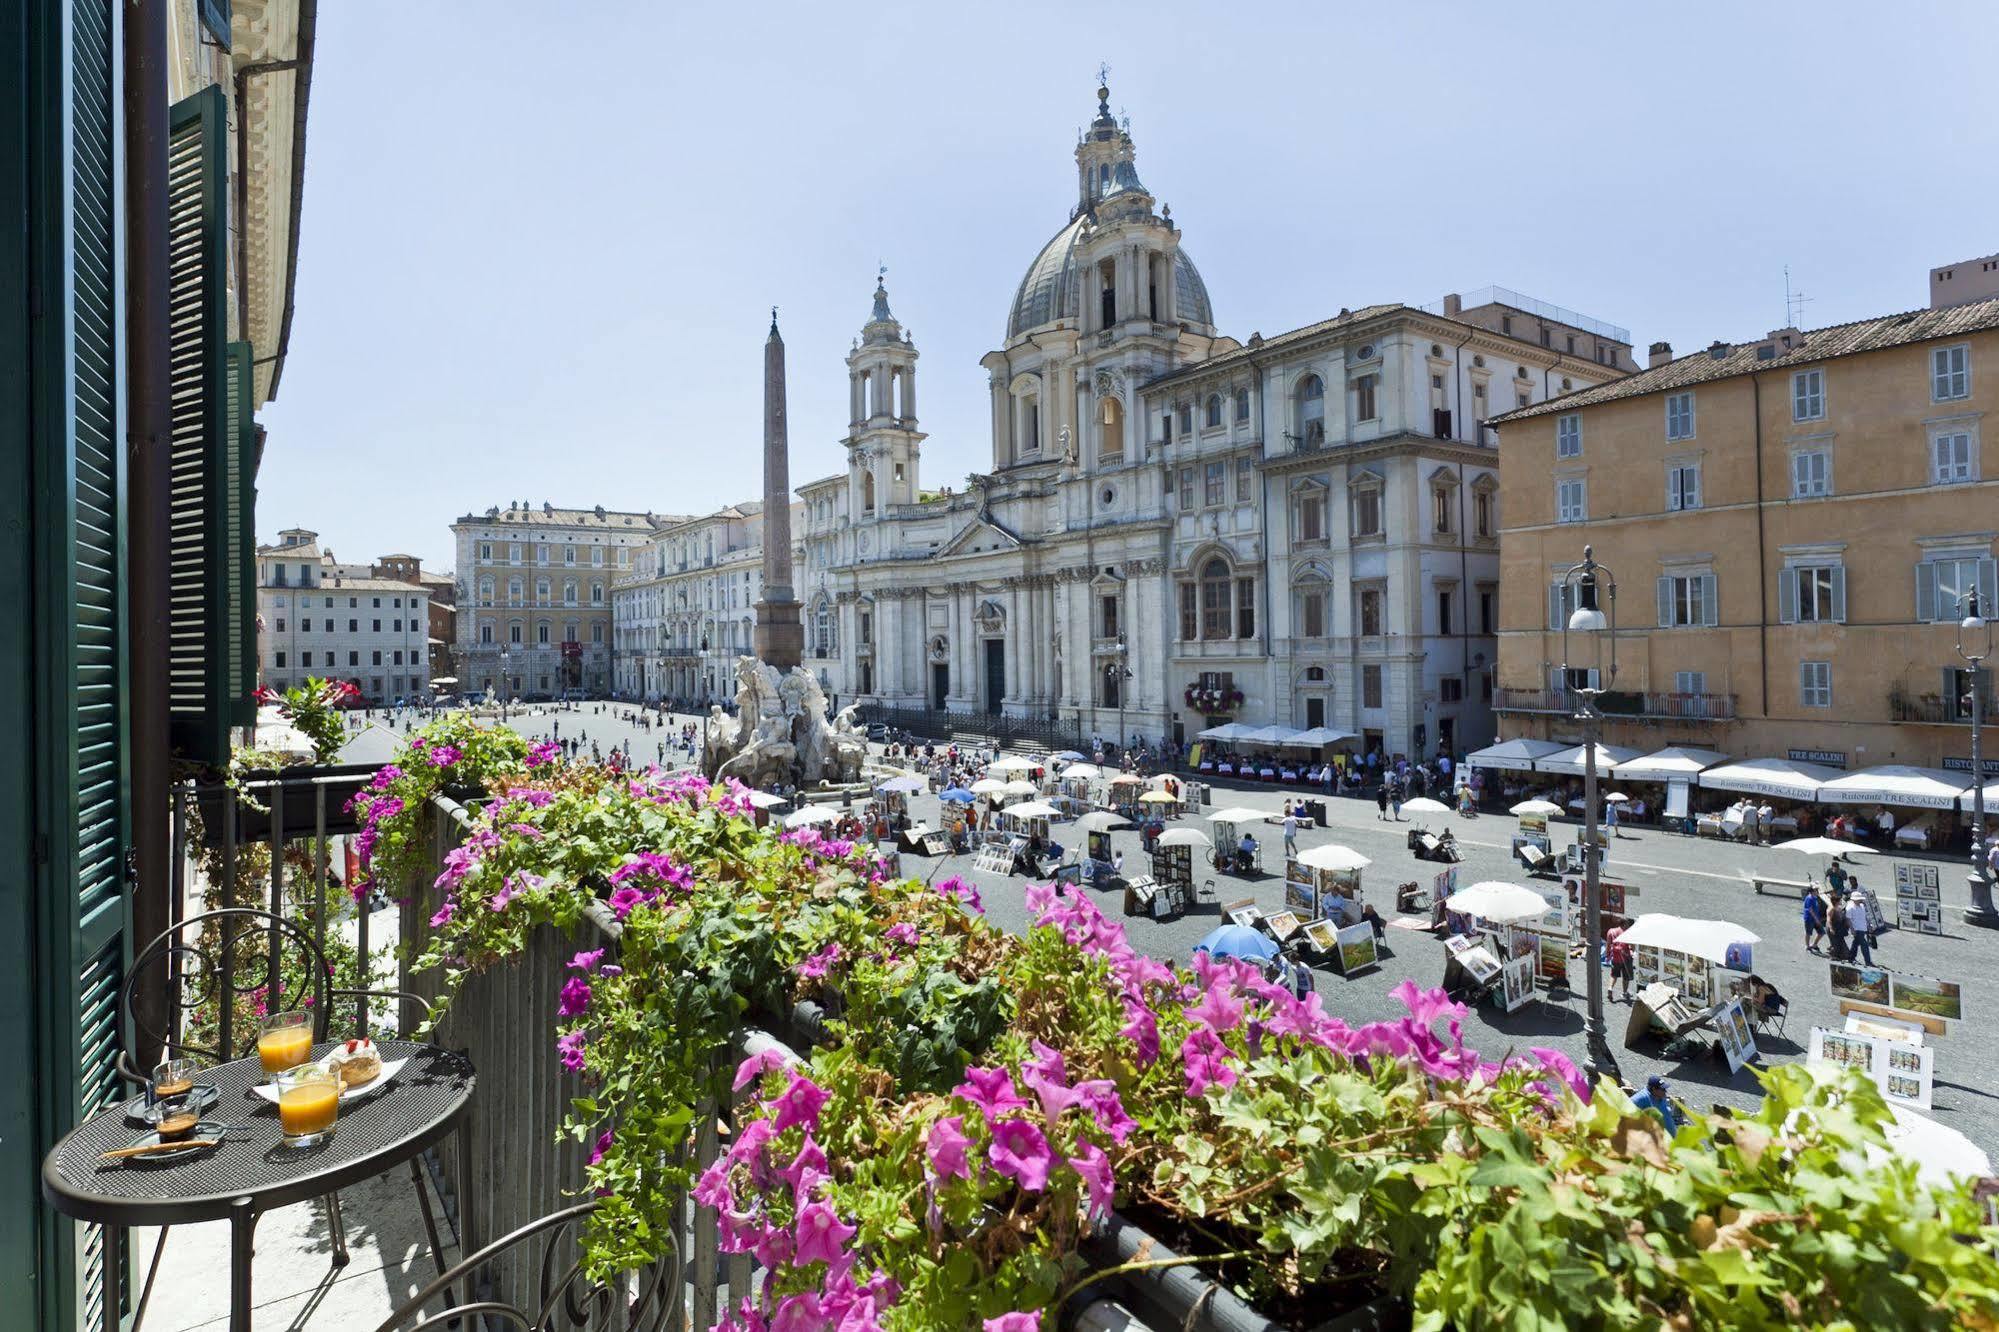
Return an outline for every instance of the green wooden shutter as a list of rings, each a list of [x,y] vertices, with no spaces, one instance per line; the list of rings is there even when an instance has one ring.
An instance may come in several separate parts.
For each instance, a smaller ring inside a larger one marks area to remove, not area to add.
[[[230,648],[242,630],[229,608],[230,532],[241,524],[232,508],[229,482],[232,424],[228,402],[226,107],[220,87],[208,87],[173,106],[168,154],[172,493],[170,519],[170,710],[173,744],[182,757],[220,767],[229,761],[229,732],[240,699],[231,696]]]
[[[13,1076],[0,1082],[0,1158],[15,1186],[0,1194],[0,1323],[58,1329],[115,1328],[125,1309],[124,1255],[113,1237],[98,1227],[71,1225],[43,1206],[32,1183],[42,1154],[76,1123],[115,1101],[115,997],[127,965],[129,810],[126,740],[121,86],[119,0],[33,0],[0,7],[0,58],[14,77],[0,77],[0,213],[19,221],[0,235],[0,558],[19,574],[18,612],[0,635],[0,687],[14,760],[0,767],[0,1044],[14,1060]]]
[[[255,581],[255,477],[258,459],[256,428],[252,408],[254,356],[250,342],[233,342],[228,345],[227,414],[229,423],[224,473],[226,500],[225,560],[227,579],[223,592],[229,636],[225,658],[226,678],[223,694],[231,726],[249,726],[255,723],[256,704],[252,696],[257,683],[257,647]]]

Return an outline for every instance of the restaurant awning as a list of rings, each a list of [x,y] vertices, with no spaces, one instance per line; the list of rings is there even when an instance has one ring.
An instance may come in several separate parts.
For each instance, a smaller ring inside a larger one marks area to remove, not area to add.
[[[1585,767],[1585,746],[1578,745],[1534,760],[1534,771],[1541,773],[1557,773],[1583,776]],[[1642,750],[1598,743],[1595,748],[1596,767],[1599,776],[1609,776],[1614,770],[1619,777],[1623,776],[1620,764],[1642,757]]]
[[[1669,747],[1618,765],[1617,776],[1620,782],[1650,782],[1695,781],[1703,770],[1731,762],[1730,756],[1717,751],[1688,747]]]
[[[1816,801],[1823,785],[1844,775],[1839,770],[1821,765],[1786,759],[1762,758],[1727,764],[1705,770],[1700,774],[1699,783],[1703,788],[1734,791],[1747,794],[1769,796],[1799,801]]]
[[[1499,770],[1534,771],[1535,759],[1560,752],[1567,747],[1553,742],[1522,738],[1501,742],[1468,755],[1464,761],[1471,766]]]
[[[1300,733],[1296,728],[1273,725],[1249,731],[1237,738],[1240,742],[1271,746],[1282,745]]]
[[[1323,726],[1316,726],[1300,732],[1281,742],[1283,746],[1305,749],[1314,749],[1352,739],[1358,738],[1356,733],[1346,732]]]
[[[1970,775],[1905,765],[1879,765],[1841,776],[1824,784],[1817,796],[1822,803],[1877,804],[1936,809],[1952,809],[1970,785]]]
[[[1254,732],[1255,728],[1236,722],[1230,722],[1208,728],[1197,733],[1197,739],[1213,741],[1232,741],[1239,740]]]

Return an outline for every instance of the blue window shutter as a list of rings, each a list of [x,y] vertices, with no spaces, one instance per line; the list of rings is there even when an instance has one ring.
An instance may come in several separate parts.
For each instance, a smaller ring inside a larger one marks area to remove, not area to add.
[[[1922,561],[1915,566],[1916,580],[1916,608],[1915,617],[1918,622],[1930,622],[1936,618],[1936,565],[1929,561]]]
[[[196,0],[201,23],[225,52],[232,50],[232,0]]]
[[[225,481],[225,584],[222,590],[223,609],[230,636],[224,661],[226,675],[222,693],[233,726],[254,725],[256,708],[253,696],[257,681],[257,649],[255,581],[255,477],[258,461],[258,437],[252,409],[254,358],[249,342],[234,342],[228,345],[227,414]]]
[[[226,766],[235,704],[230,651],[242,628],[230,611],[231,535],[240,518],[231,511],[230,458],[233,451],[227,321],[226,105],[220,88],[210,86],[173,106],[168,152],[172,496],[170,504],[169,702],[172,742],[181,757],[215,767]]]

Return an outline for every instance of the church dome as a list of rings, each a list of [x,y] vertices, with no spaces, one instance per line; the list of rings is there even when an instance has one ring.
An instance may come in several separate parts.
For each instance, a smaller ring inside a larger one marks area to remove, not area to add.
[[[1020,285],[1008,321],[1008,339],[1061,320],[1078,320],[1080,315],[1080,281],[1074,257],[1075,247],[1091,218],[1083,213],[1055,234],[1030,265]],[[1179,321],[1198,326],[1211,326],[1214,320],[1204,280],[1183,248],[1175,248],[1175,305]]]

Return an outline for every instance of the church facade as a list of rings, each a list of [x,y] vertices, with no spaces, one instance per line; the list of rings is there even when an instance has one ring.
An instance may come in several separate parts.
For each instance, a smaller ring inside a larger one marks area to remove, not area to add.
[[[1097,114],[1076,148],[1077,198],[1068,220],[1034,257],[1013,299],[1003,345],[983,358],[991,396],[991,468],[958,490],[922,488],[914,340],[894,318],[883,286],[851,354],[846,470],[796,487],[803,506],[798,581],[808,663],[840,701],[1056,721],[1085,736],[1186,739],[1219,720],[1338,729],[1391,753],[1467,747],[1490,738],[1497,604],[1497,449],[1487,416],[1632,370],[1628,333],[1503,291],[1431,309],[1379,304],[1275,337],[1241,342],[1218,333],[1207,289],[1171,216],[1138,179],[1133,141],[1099,88]]]

